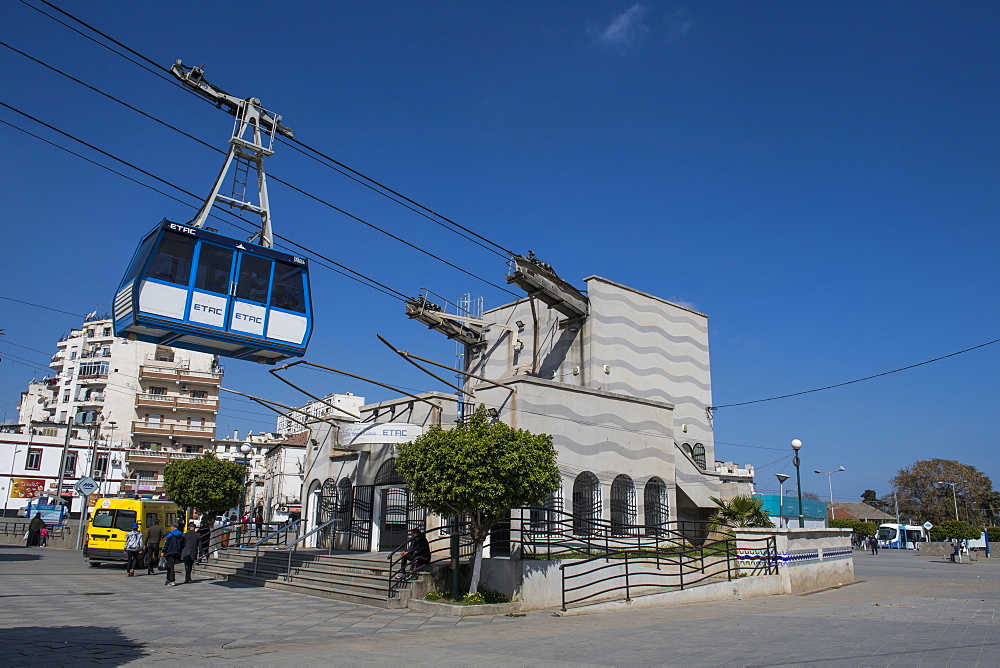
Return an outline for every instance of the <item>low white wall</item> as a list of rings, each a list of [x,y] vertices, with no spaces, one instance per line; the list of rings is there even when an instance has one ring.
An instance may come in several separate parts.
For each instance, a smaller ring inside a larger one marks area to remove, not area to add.
[[[763,574],[767,569],[763,556],[766,544],[758,539],[774,536],[778,554],[778,571],[784,593],[800,593],[854,582],[853,550],[850,541],[851,530],[847,529],[784,529],[742,528],[736,530],[737,544],[742,573]]]
[[[649,595],[627,601],[622,600],[602,602],[577,608],[572,608],[558,613],[560,617],[623,610],[638,609],[695,603],[731,600],[781,594],[783,590],[783,585],[778,575],[739,578],[733,581],[714,583],[688,589]]]

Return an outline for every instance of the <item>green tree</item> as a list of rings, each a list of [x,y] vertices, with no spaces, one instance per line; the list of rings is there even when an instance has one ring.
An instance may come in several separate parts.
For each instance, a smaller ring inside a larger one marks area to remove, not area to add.
[[[975,527],[963,521],[947,520],[933,527],[930,531],[931,540],[935,541],[956,540],[973,540],[979,538],[982,532],[981,528]]]
[[[847,528],[852,530],[852,532],[860,536],[866,537],[876,535],[878,526],[871,522],[863,522],[858,520],[848,519],[831,519],[828,523],[829,528]]]
[[[214,522],[215,516],[238,505],[243,492],[246,467],[237,463],[218,459],[212,452],[207,452],[202,457],[172,461],[164,468],[164,486],[169,499],[184,508],[193,507],[205,516],[209,525]]]
[[[875,490],[867,489],[862,493],[861,498],[862,502],[874,508],[881,510],[883,509],[882,502],[878,498]]]
[[[987,536],[990,543],[1000,543],[1000,527],[995,526],[985,527],[985,529],[987,532]]]
[[[491,419],[484,406],[480,405],[473,415],[452,429],[446,430],[436,426],[410,443],[398,445],[397,469],[407,482],[417,503],[442,516],[467,516],[470,524],[470,536],[476,546],[469,594],[478,592],[484,541],[495,526],[513,508],[542,504],[550,493],[560,487],[560,477],[551,436],[514,428]]]
[[[984,510],[994,497],[991,479],[973,467],[953,460],[931,459],[916,462],[906,469],[901,469],[891,481],[897,495],[901,517],[907,519],[909,523],[921,523],[928,520],[937,525],[955,518],[955,508],[957,504],[959,517],[973,524],[986,524],[988,519]],[[940,483],[955,483],[953,498],[952,485]]]
[[[762,527],[769,528],[775,526],[763,507],[763,500],[759,497],[741,495],[725,501],[715,497],[709,497],[718,507],[709,518],[711,528],[734,527]]]

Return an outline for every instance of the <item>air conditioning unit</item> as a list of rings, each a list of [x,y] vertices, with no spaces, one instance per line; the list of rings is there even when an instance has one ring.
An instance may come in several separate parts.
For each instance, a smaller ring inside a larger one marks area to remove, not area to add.
[[[184,384],[182,384],[181,383],[180,388],[183,391],[187,391],[188,389],[188,385]]]
[[[121,463],[121,461],[117,459],[111,459],[110,462],[111,466],[119,466]]]

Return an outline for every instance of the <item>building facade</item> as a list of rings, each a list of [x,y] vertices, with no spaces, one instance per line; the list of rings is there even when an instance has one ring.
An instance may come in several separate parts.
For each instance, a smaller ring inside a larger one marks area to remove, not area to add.
[[[407,314],[462,344],[462,395],[432,393],[361,406],[361,420],[352,423],[347,416],[324,413],[325,419],[308,420],[316,446],[309,448],[304,478],[307,486],[303,501],[307,528],[330,525],[340,548],[390,550],[404,540],[408,527],[432,528],[438,521],[416,507],[395,467],[395,444],[410,440],[434,424],[447,428],[481,403],[498,419],[513,427],[553,435],[563,485],[545,504],[582,520],[604,521],[619,527],[706,520],[717,505],[710,498],[753,493],[753,468],[715,460],[707,315],[593,275],[575,313],[546,305],[560,303],[558,298],[531,296],[483,313],[481,318],[450,317],[424,299],[409,302]]]
[[[54,375],[41,383],[34,383],[23,393],[19,411],[19,422],[27,434],[68,424],[78,431],[90,431],[98,441],[107,441],[124,451],[124,475],[123,492],[157,496],[163,494],[163,469],[171,460],[196,457],[207,449],[213,449],[223,370],[212,355],[114,337],[111,318],[90,316],[82,325],[60,338],[50,364]]]

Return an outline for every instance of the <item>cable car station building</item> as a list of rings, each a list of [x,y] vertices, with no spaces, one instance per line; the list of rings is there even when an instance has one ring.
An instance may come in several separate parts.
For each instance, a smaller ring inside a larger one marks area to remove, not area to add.
[[[671,520],[705,520],[715,507],[709,496],[729,497],[752,492],[752,467],[745,479],[717,470],[711,418],[711,383],[707,315],[597,276],[586,278],[586,294],[565,283],[546,264],[516,255],[513,273],[506,280],[525,289],[529,296],[473,317],[451,315],[423,297],[407,303],[407,316],[463,344],[465,380],[460,395],[431,393],[360,407],[355,425],[347,414],[324,423],[311,423],[318,447],[306,475],[307,530],[339,515],[342,549],[391,550],[405,540],[407,527],[432,528],[439,523],[413,504],[394,466],[394,443],[407,442],[434,423],[447,427],[482,403],[509,426],[553,435],[563,485],[545,505],[583,519],[606,520],[617,526],[660,524]]]

